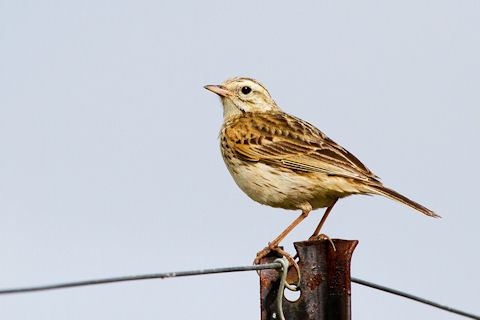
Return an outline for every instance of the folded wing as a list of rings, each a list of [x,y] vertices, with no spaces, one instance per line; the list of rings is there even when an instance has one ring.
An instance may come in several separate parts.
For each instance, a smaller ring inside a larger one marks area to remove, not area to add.
[[[233,120],[226,126],[225,135],[232,150],[245,160],[263,162],[278,166],[282,168],[295,171],[299,173],[306,173],[319,172],[334,176],[340,176],[366,182],[379,183],[378,178],[362,163],[356,157],[327,137],[319,130],[310,124],[295,117],[282,113],[267,113],[251,115],[246,114]]]

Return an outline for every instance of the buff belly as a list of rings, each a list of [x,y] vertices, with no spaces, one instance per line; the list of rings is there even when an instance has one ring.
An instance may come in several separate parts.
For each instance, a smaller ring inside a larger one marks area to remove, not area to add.
[[[261,163],[239,163],[235,165],[226,161],[227,166],[232,176],[239,187],[251,198],[259,203],[275,207],[294,210],[297,209],[307,210],[327,207],[333,204],[336,199],[361,192],[349,183],[345,178],[329,176],[321,173],[307,173],[301,174],[287,170],[283,170]]]

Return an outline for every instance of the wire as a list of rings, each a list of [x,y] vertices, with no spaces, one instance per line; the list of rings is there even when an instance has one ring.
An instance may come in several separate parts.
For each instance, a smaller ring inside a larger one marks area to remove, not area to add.
[[[76,287],[97,285],[111,283],[133,281],[152,279],[162,279],[180,277],[201,275],[249,271],[271,269],[281,269],[283,264],[276,262],[278,263],[274,263],[246,266],[240,266],[219,268],[205,269],[186,271],[162,273],[157,273],[138,275],[115,277],[100,279],[88,280],[53,284],[28,287],[14,288],[0,290],[0,295],[25,293],[39,291],[43,291],[68,288]]]
[[[455,308],[440,304],[411,294],[394,289],[377,284],[367,281],[352,277],[351,278],[351,282],[353,282],[365,286],[379,290],[409,299],[428,305],[432,306],[436,308],[473,319],[480,320],[480,316],[465,312],[466,311],[459,310]]]
[[[228,267],[196,270],[162,273],[157,273],[138,275],[117,277],[71,282],[53,284],[27,287],[4,289],[0,290],[0,295],[15,294],[69,288],[75,287],[88,286],[112,283],[153,279],[161,279],[190,276],[224,273],[241,272],[248,271],[272,269],[282,269],[282,264],[278,262],[274,263],[256,265]],[[444,305],[404,292],[367,281],[352,277],[350,281],[355,283],[399,296],[419,302],[442,310],[473,319],[480,320],[480,316],[476,315]]]

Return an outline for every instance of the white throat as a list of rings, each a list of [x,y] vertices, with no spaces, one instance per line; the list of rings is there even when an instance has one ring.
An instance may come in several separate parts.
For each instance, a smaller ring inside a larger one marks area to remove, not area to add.
[[[225,98],[223,100],[222,98],[223,111],[224,119],[231,117],[231,116],[240,115],[242,114],[242,111],[235,105],[231,99]]]

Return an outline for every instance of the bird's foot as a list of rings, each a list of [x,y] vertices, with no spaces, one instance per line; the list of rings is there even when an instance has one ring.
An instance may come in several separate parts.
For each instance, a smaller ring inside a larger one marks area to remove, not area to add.
[[[294,266],[298,271],[299,269],[297,263],[291,255],[281,248],[275,245],[273,245],[269,243],[269,245],[257,253],[256,257],[254,261],[254,264],[259,264],[262,258],[263,258],[272,252],[276,252],[281,256],[283,256],[287,258],[291,266]]]
[[[256,257],[254,261],[254,264],[259,264],[261,259],[268,255],[268,254],[272,252],[276,252],[282,255],[283,250],[276,245],[269,243],[268,246],[263,249],[256,254]]]
[[[289,265],[294,267],[296,272],[292,275],[289,271],[289,275],[287,278],[288,283],[294,282],[296,287],[300,286],[299,285],[300,273],[300,269],[294,257],[281,248],[275,245],[269,244],[269,245],[257,253],[256,257],[253,264],[260,264],[260,260],[272,252],[275,252],[284,257],[289,261]]]
[[[313,235],[308,239],[309,241],[320,240],[328,240],[331,244],[335,252],[336,250],[336,248],[334,243],[330,237],[324,234],[321,234],[317,235]]]

